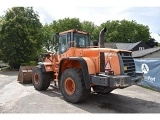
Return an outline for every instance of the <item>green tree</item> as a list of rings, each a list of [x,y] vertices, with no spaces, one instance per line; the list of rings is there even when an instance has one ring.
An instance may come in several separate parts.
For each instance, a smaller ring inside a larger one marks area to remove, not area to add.
[[[4,22],[4,16],[1,16],[0,19],[0,31],[2,28],[2,26]]]
[[[3,23],[4,23],[4,17],[2,15],[0,18],[0,31],[1,31]],[[0,60],[2,60],[3,56],[2,52],[1,47],[0,48]],[[0,33],[0,41],[1,41],[2,38],[1,37],[2,37]],[[0,47],[1,45],[3,43],[0,42]]]
[[[42,31],[43,31],[42,35],[43,33],[43,47],[48,51],[52,50],[53,45],[53,41],[51,40],[53,40],[52,36],[53,36],[54,31],[51,26],[52,25],[45,24],[43,27]]]
[[[45,42],[43,42],[46,49],[49,50],[51,47],[52,49],[52,41],[51,37],[52,37],[54,33],[58,32],[62,32],[70,29],[74,29],[83,30],[89,32],[91,35],[91,40],[99,40],[99,33],[103,27],[107,27],[107,33],[105,34],[105,38],[106,42],[135,42],[140,41],[140,40],[145,42],[150,38],[149,27],[141,24],[139,24],[132,20],[133,21],[124,20],[118,21],[120,20],[107,21],[99,26],[96,26],[93,22],[87,21],[80,22],[78,18],[63,18],[65,19],[54,20],[51,24],[47,25],[49,24],[44,25],[43,29],[44,41]]]
[[[156,46],[157,47],[158,46],[158,42],[153,38],[149,38],[149,40],[145,43],[148,47],[152,48]]]
[[[107,28],[107,32],[105,38],[106,41],[109,42],[135,42],[142,41],[146,42],[150,37],[149,27],[141,24],[139,24],[133,20],[131,21],[125,20],[117,21],[119,20],[114,20],[112,21],[108,21],[104,23],[103,23],[99,26],[98,30],[99,32],[100,28],[102,28],[106,26]]]
[[[83,30],[90,33],[91,37],[91,40],[95,39],[94,38],[94,33],[96,32],[94,32],[97,27],[93,22],[88,21],[85,21],[81,22],[82,26],[82,30]]]
[[[41,48],[42,42],[42,31],[41,33],[42,28],[42,24],[40,23],[38,14],[35,12],[34,11],[32,7],[25,7],[27,8],[21,7],[14,7],[10,9],[9,9],[5,12],[4,19],[0,33],[1,37],[0,42],[0,47],[3,54],[3,61],[9,63],[9,65],[13,68],[18,68],[21,62],[22,63],[27,62],[31,60],[34,60],[37,56],[38,52]]]
[[[82,28],[82,26],[80,20],[77,18],[63,18],[65,19],[60,19],[56,21],[55,20],[50,24],[53,30],[53,32],[57,33],[55,32],[61,32],[71,29],[76,29],[81,30]]]
[[[80,22],[78,18],[63,18],[65,19],[54,20],[53,21],[51,24],[45,24],[43,27],[43,47],[47,50],[57,49],[54,47],[57,47],[53,45],[53,40],[52,42],[53,38],[52,39],[53,35],[54,34],[58,32],[61,32],[72,29],[76,29],[81,30],[82,28],[81,22]]]

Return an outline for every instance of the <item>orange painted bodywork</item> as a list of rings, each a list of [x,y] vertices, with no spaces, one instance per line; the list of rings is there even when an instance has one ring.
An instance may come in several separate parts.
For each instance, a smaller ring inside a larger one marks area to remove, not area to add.
[[[79,31],[75,29],[70,29],[72,30],[68,30],[60,33],[58,34],[63,34],[71,32],[76,31],[76,33],[85,34],[89,34],[87,32],[83,31]]]
[[[53,77],[57,79],[57,77],[59,74],[63,73],[63,71],[69,68],[81,68],[83,67],[80,62],[76,59],[74,58],[83,58],[84,61],[85,59],[87,66],[89,75],[90,74],[94,74],[104,72],[104,67],[105,69],[108,62],[109,64],[110,70],[114,72],[114,75],[118,75],[121,74],[120,65],[121,64],[119,60],[118,53],[121,52],[131,52],[129,51],[121,50],[108,48],[104,48],[94,47],[88,46],[88,48],[81,48],[71,47],[66,50],[63,54],[51,54],[50,57],[46,58],[44,62],[44,65],[47,73],[48,72],[52,71],[53,72],[55,76]],[[74,32],[82,34],[89,35],[88,33],[83,31],[78,31],[74,29],[59,33],[60,35],[63,34],[71,32],[73,33]],[[103,65],[102,62],[100,64],[100,57],[103,57]],[[60,68],[61,72],[61,73],[58,73]],[[104,61],[105,59],[105,63],[104,65]],[[60,64],[61,61],[61,66]],[[62,60],[63,58],[63,62]],[[103,68],[103,72],[102,70]]]
[[[43,64],[44,64],[46,72],[53,72],[57,71],[58,67],[59,67],[59,63],[58,56],[57,54],[50,54],[50,57],[48,58],[46,57]]]
[[[51,56],[48,60],[48,58],[45,59],[45,65],[46,71],[50,72],[48,71],[58,72],[59,66],[59,62],[64,58],[74,58],[79,57],[83,58],[86,62],[88,67],[88,70],[89,74],[93,74],[100,73],[100,52],[103,52],[105,56],[105,64],[106,64],[108,60],[110,62],[111,70],[112,71],[114,71],[114,75],[116,75],[120,74],[120,64],[119,60],[118,55],[117,53],[121,51],[122,52],[127,52],[129,51],[117,50],[119,49],[102,48],[80,48],[72,47],[67,50],[67,51],[60,55],[56,54],[52,55]],[[69,68],[82,68],[81,64],[77,61],[75,60],[65,59],[62,63],[63,65],[61,66],[62,72],[66,69]]]

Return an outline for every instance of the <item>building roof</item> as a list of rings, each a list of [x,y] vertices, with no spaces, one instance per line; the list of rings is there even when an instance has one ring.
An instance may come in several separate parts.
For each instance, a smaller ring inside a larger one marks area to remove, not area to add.
[[[140,40],[139,42],[133,43],[105,43],[105,47],[117,49],[127,50],[131,50],[141,42]]]
[[[140,57],[145,56],[149,54],[153,53],[160,50],[160,47],[154,47],[156,48],[151,48],[138,51],[133,51],[132,54],[133,57]]]

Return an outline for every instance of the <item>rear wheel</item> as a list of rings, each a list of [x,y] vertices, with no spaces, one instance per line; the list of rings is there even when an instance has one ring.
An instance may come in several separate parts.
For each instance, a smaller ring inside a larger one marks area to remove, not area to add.
[[[77,103],[82,101],[86,99],[90,92],[90,89],[86,89],[84,82],[83,75],[81,69],[73,68],[69,68],[71,69],[66,69],[62,74],[60,82],[60,86],[61,92],[65,100],[72,103]]]
[[[51,73],[42,72],[40,68],[37,66],[33,69],[32,76],[32,82],[35,89],[41,91],[41,90],[45,90],[49,87],[51,79]]]

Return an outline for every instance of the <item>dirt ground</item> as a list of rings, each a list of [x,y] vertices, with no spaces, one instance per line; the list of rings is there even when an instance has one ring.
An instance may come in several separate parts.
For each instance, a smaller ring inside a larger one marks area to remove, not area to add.
[[[63,98],[58,88],[57,88],[51,84],[48,90],[44,91],[36,91],[33,86],[32,84],[22,84],[17,81],[17,79],[18,71],[12,71],[4,72],[0,71],[0,113],[55,113],[107,113],[160,113],[160,93],[158,92],[152,91],[135,85],[124,89],[117,89],[111,92],[111,94],[105,95],[103,95],[91,94],[87,100],[82,103],[76,104],[67,103]]]

